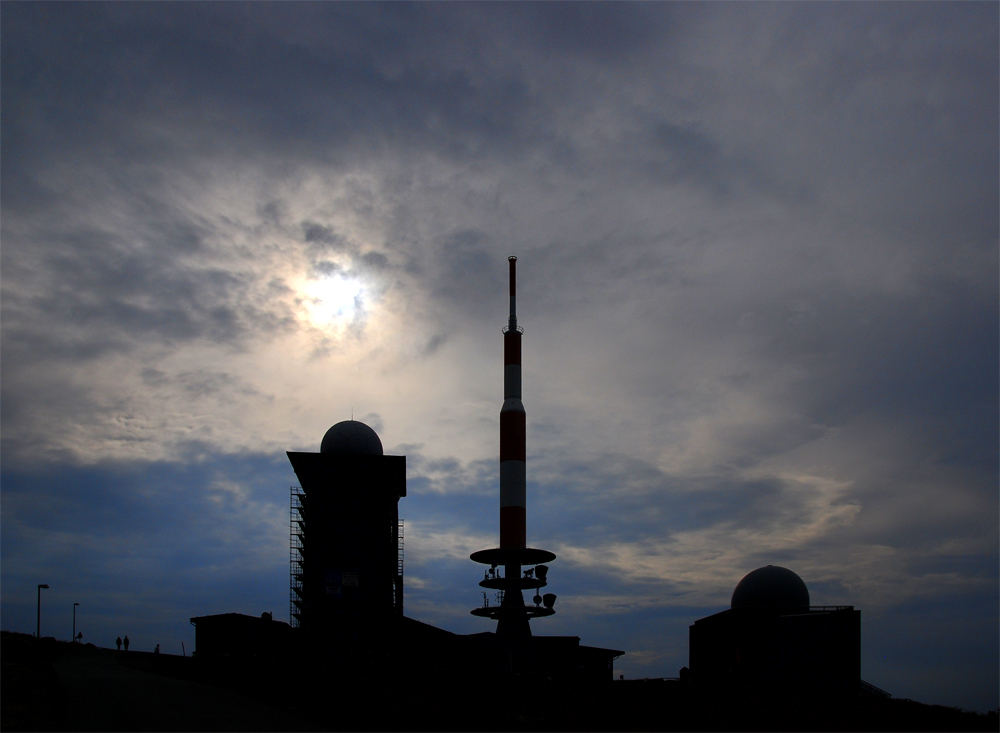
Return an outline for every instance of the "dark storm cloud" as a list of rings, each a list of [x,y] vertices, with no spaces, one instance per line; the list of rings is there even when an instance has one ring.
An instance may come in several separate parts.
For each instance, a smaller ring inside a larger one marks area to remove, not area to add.
[[[200,247],[200,236],[179,222],[179,228],[135,233],[135,240],[124,241],[119,233],[95,231],[49,232],[43,257],[44,290],[30,294],[18,294],[16,289],[6,288],[4,306],[10,323],[13,313],[34,312],[35,322],[15,321],[4,331],[5,346],[23,343],[26,349],[62,356],[98,356],[106,350],[131,347],[137,339],[155,338],[164,341],[208,338],[220,343],[237,343],[245,338],[250,322],[255,330],[270,323],[276,328],[282,328],[280,314],[262,312],[241,297],[247,283],[244,276],[229,269],[184,265],[185,259]],[[59,324],[57,331],[37,328],[38,321]],[[27,244],[15,235],[12,248]]]
[[[505,42],[529,58],[535,54],[566,71],[575,64],[609,63],[665,48],[668,59],[674,51],[667,18],[676,10],[597,4],[582,6],[551,4],[518,8],[466,5],[442,7],[390,4],[364,9],[341,5],[301,5],[282,9],[254,3],[223,8],[192,3],[180,7],[95,5],[8,7],[5,11],[5,166],[10,172],[25,171],[17,162],[43,153],[36,141],[78,150],[86,148],[118,156],[162,158],[170,147],[198,155],[208,139],[242,153],[250,146],[291,156],[341,156],[351,144],[371,148],[379,144],[432,149],[439,155],[523,155],[541,145],[564,148],[567,139],[556,130],[551,112],[568,91],[541,74],[504,61],[498,50]],[[666,119],[653,126],[653,139],[670,154],[665,164],[689,176],[708,176],[720,186],[720,144],[707,134]],[[820,95],[846,94],[871,75],[871,64],[887,55],[885,47],[857,35],[848,40],[867,49],[853,58],[847,54],[813,70],[815,81],[839,80],[837,90],[810,81],[805,86],[821,105]],[[798,49],[825,32],[823,11],[808,7],[780,25],[782,39]],[[953,52],[951,66],[977,68],[979,48],[964,46]],[[934,9],[913,34],[936,27],[942,11]],[[728,158],[747,173],[762,164],[745,157]],[[909,115],[907,124],[919,133],[928,123]],[[790,60],[792,54],[776,44],[777,60]],[[921,135],[895,135],[896,139],[917,140]],[[949,15],[949,25],[961,26],[961,20]],[[976,111],[993,109],[984,101]]]
[[[946,419],[950,416],[972,423],[967,427],[984,428],[983,415],[997,400],[997,384],[990,366],[998,360],[998,340],[983,335],[1000,332],[997,316],[979,299],[950,285],[921,293],[921,297],[880,302],[874,314],[870,303],[836,305],[817,317],[796,342],[777,345],[789,357],[797,359],[813,358],[832,368],[820,377],[839,381],[837,393],[814,393],[812,409],[836,424],[838,415],[868,409],[901,418]],[[810,395],[802,394],[797,398],[809,406]],[[830,373],[835,362],[839,367],[836,375]],[[993,449],[985,458],[996,458]]]
[[[315,246],[330,245],[334,248],[338,249],[345,246],[345,242],[343,236],[336,233],[329,227],[313,222],[302,222],[305,241]]]
[[[988,417],[997,399],[997,387],[991,367],[998,359],[998,318],[988,304],[995,299],[996,288],[988,288],[982,293],[970,293],[945,280],[911,294],[883,295],[861,298],[844,294],[829,286],[792,294],[791,302],[769,304],[758,298],[752,329],[759,339],[756,354],[787,364],[798,364],[810,371],[810,377],[796,386],[788,397],[812,422],[834,427],[861,413],[879,414],[887,418],[935,423],[942,439],[954,442],[954,450],[976,450],[979,456],[963,456],[989,466],[996,461],[996,451],[989,441],[967,440],[990,428]],[[738,383],[755,382],[765,376],[756,371],[733,375]],[[756,456],[767,455],[758,449],[749,451]],[[804,441],[814,436],[802,435]]]
[[[50,7],[29,4],[4,8],[4,176],[14,182],[6,204],[14,207],[26,197],[44,198],[46,187],[33,173],[36,160],[60,153],[100,158],[106,165],[127,167],[142,159],[170,167],[189,157],[282,155],[282,162],[339,163],[391,147],[399,152],[425,150],[446,158],[521,157],[543,148],[564,160],[569,142],[552,114],[565,90],[545,87],[550,74],[510,62],[512,48],[540,62],[559,66],[627,60],[660,42],[661,13],[652,14],[638,7],[543,5],[520,8],[453,4],[449,8],[391,3],[362,9],[336,4],[271,7],[262,4],[166,6],[154,3],[147,6],[86,4]]]
[[[181,372],[176,375],[176,381],[180,384],[183,391],[195,399],[221,394],[227,397],[232,393],[238,399],[261,394],[253,386],[245,383],[240,378],[228,373],[201,369],[192,371]]]
[[[637,157],[634,163],[639,170],[645,170],[653,181],[663,186],[689,184],[701,187],[720,200],[727,200],[750,191],[795,204],[808,203],[815,195],[808,185],[792,180],[786,180],[751,151],[726,152],[717,138],[699,129],[661,120],[649,124],[649,128],[642,137],[630,143]]]
[[[530,45],[553,60],[561,60],[568,56],[587,62],[610,63],[625,63],[653,47],[672,42],[670,19],[679,9],[671,8],[653,12],[639,4],[624,7],[611,1],[574,4],[546,3],[526,3],[510,7],[500,12],[494,9],[472,6],[492,28],[503,27],[530,40]]]
[[[360,266],[365,269],[376,271],[380,271],[386,269],[389,265],[389,259],[383,254],[379,252],[368,252],[360,256]]]
[[[850,494],[872,508],[885,501],[885,482],[902,486],[909,482],[920,482],[928,470],[947,473],[989,506],[996,506],[995,485],[999,436],[995,419],[998,396],[995,367],[1000,359],[996,334],[1000,331],[996,313],[980,296],[960,291],[948,283],[922,291],[919,297],[881,298],[876,302],[822,299],[804,320],[765,342],[763,349],[780,355],[781,362],[808,365],[813,377],[797,385],[787,397],[803,414],[805,424],[837,429],[861,417],[907,425],[911,454],[887,474],[873,475],[857,483]],[[937,515],[900,519],[894,528],[881,527],[882,538],[905,544],[958,534],[982,533],[981,517]],[[809,433],[784,434],[785,442],[773,444],[770,450],[741,439],[748,460],[759,460],[775,450],[811,440]]]
[[[440,243],[435,261],[441,263],[436,273],[435,295],[445,301],[453,304],[474,317],[484,318],[494,314],[493,304],[496,300],[483,298],[484,293],[497,293],[502,301],[503,283],[497,283],[493,274],[500,268],[496,266],[504,260],[497,252],[496,244],[487,233],[475,230],[463,230],[448,234]]]
[[[733,472],[698,477],[672,476],[650,464],[631,457],[611,454],[577,460],[570,471],[556,480],[542,480],[533,487],[533,503],[546,519],[542,531],[553,538],[574,540],[586,545],[589,539],[605,542],[627,541],[650,538],[669,543],[675,533],[729,526],[751,531],[770,530],[783,526],[791,527],[807,522],[814,508],[806,503],[813,495],[792,482],[773,478],[748,480]]]
[[[467,465],[456,457],[440,458],[430,458],[422,454],[418,446],[400,446],[398,449],[407,455],[407,465],[414,477],[408,481],[409,490],[418,495],[436,495],[452,497],[471,495],[493,499],[493,487],[495,476],[496,462],[492,460],[471,461]]]
[[[56,149],[89,149],[114,156],[110,162],[123,164],[138,158],[161,158],[169,147],[179,146],[190,154],[206,153],[208,139],[223,144],[211,154],[246,153],[253,147],[297,158],[333,155],[352,144],[371,150],[381,142],[423,146],[431,143],[441,152],[463,155],[480,151],[480,138],[505,139],[508,150],[531,141],[517,128],[527,103],[527,92],[517,79],[494,78],[484,85],[461,69],[418,53],[424,43],[438,43],[455,50],[457,43],[421,9],[391,5],[381,8],[381,22],[373,25],[370,13],[336,5],[277,8],[248,4],[225,10],[208,5],[124,7],[110,5],[30,6],[6,10],[3,60],[8,80],[3,112],[10,121],[3,152],[30,144],[10,161],[14,171],[28,172],[17,162],[44,153],[37,145],[39,125]],[[366,44],[308,41],[325,28],[334,39],[367,38]],[[405,40],[415,26],[421,38]]]

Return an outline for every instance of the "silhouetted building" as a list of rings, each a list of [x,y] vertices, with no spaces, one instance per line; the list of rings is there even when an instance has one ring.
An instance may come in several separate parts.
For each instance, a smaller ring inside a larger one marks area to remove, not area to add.
[[[285,652],[299,660],[316,662],[321,668],[381,670],[412,675],[441,674],[454,680],[511,675],[582,681],[613,679],[613,662],[623,651],[583,646],[577,636],[532,637],[528,619],[554,615],[555,594],[540,594],[547,583],[547,563],[556,558],[552,552],[526,547],[525,411],[521,403],[520,330],[515,315],[515,257],[509,258],[510,314],[504,333],[504,400],[500,415],[500,547],[475,552],[470,559],[490,566],[483,574],[484,605],[471,613],[498,621],[497,631],[461,636],[403,616],[402,524],[398,517],[398,500],[406,495],[406,456],[385,456],[380,438],[369,426],[354,420],[339,422],[325,433],[319,453],[287,452],[300,484],[291,492],[291,626],[280,632],[252,617],[230,614],[194,618],[198,656],[237,656],[252,648],[272,649],[273,644],[284,644]],[[533,605],[525,605],[522,590],[534,590]]]
[[[309,636],[353,636],[403,614],[402,552],[398,502],[406,493],[406,456],[385,456],[377,433],[362,422],[350,420],[333,425],[324,436],[319,453],[287,452],[302,487],[292,491],[292,623]]]
[[[770,565],[751,572],[740,581],[733,593],[730,609],[696,621],[689,629],[689,665],[692,679],[701,684],[727,688],[783,690],[795,689],[820,693],[857,693],[860,686],[860,612],[852,606],[810,606],[809,590],[799,576],[785,568]]]
[[[287,623],[273,620],[271,613],[265,612],[259,617],[250,616],[236,613],[229,613],[196,617],[190,618],[190,623],[195,626],[195,648],[200,656],[256,657],[271,658],[287,655],[290,646],[291,628]]]

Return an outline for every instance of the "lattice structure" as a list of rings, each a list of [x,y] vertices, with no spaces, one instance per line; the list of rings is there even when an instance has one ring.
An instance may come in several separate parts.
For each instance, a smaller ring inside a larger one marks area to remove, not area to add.
[[[295,627],[300,626],[300,616],[304,600],[302,596],[303,580],[305,517],[303,503],[304,495],[301,487],[294,486],[290,488],[290,626]]]
[[[394,607],[397,615],[403,615],[403,585],[404,563],[404,520],[399,518],[397,526],[396,545],[397,543],[397,571],[394,586]]]

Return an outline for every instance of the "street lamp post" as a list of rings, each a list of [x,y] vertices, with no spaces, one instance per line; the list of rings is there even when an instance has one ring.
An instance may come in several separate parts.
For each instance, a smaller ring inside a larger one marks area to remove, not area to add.
[[[40,593],[41,589],[48,589],[50,585],[44,584],[39,584],[37,587],[37,594],[38,598],[37,603],[36,634],[36,638],[40,638]]]
[[[73,634],[70,641],[76,641],[75,615],[77,606],[80,605],[78,602],[73,602]]]

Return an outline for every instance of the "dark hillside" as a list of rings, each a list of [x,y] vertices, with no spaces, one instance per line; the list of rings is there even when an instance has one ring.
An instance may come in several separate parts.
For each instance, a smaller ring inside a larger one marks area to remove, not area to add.
[[[398,668],[387,671],[358,664],[345,668],[256,660],[201,659],[136,652],[125,653],[2,632],[2,731],[107,730],[567,730],[704,730],[998,731],[997,713],[983,715],[905,700],[865,697],[841,701],[724,696],[703,691],[677,680],[640,680],[582,684],[554,683],[544,678],[501,680],[486,673],[456,676]]]

